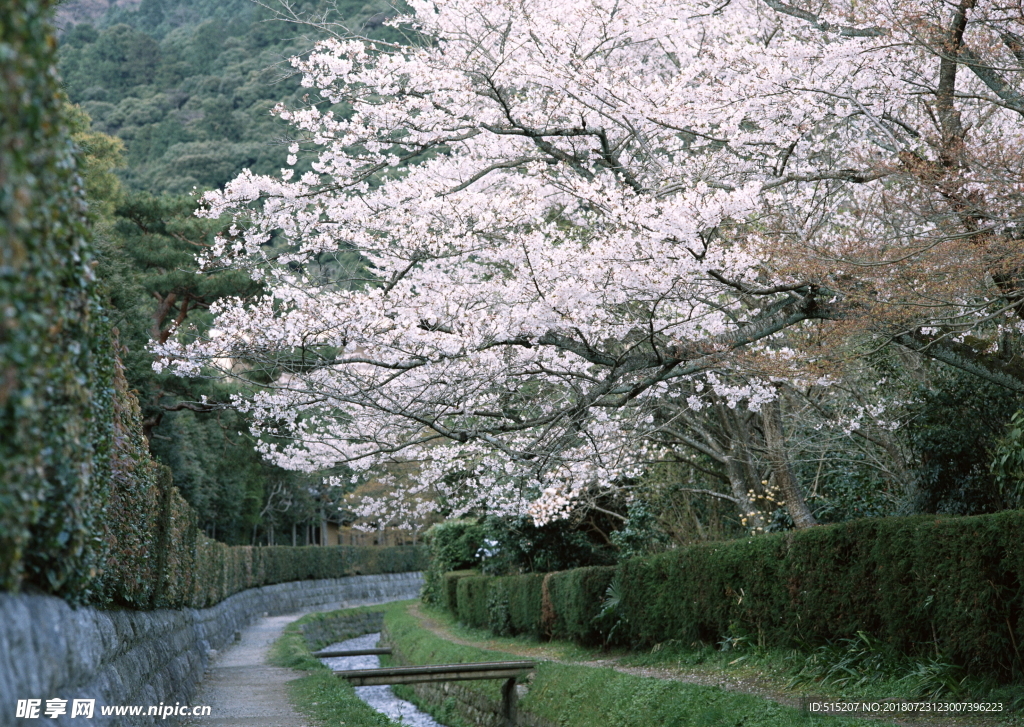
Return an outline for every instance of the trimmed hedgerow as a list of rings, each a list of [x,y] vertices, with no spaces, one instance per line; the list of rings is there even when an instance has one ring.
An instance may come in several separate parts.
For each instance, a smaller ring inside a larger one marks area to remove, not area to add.
[[[104,544],[102,522],[105,494],[105,467],[112,441],[109,419],[113,354],[97,293],[82,184],[75,170],[74,147],[65,122],[65,103],[56,74],[57,46],[49,19],[54,2],[27,0],[5,3],[0,24],[0,56],[4,61],[0,80],[0,302],[0,515],[0,589],[17,590],[26,579],[39,588],[79,602],[92,596],[91,583],[102,566]]]
[[[714,643],[730,635],[743,635],[764,646],[813,646],[866,634],[907,655],[940,656],[973,672],[1008,680],[1024,672],[1024,510],[969,517],[922,516],[858,521],[742,540],[696,545],[653,556],[626,560],[617,567],[592,567],[535,576],[515,585],[508,579],[480,577],[459,581],[457,607],[448,609],[465,623],[515,634],[529,632],[591,644],[599,642],[611,620],[616,640],[640,646],[670,641]],[[611,582],[617,583],[615,608],[599,618]]]
[[[57,45],[49,19],[55,3],[49,0],[19,0],[5,4],[0,22],[0,242],[0,488],[0,590],[16,591],[26,582],[73,602],[138,608],[208,606],[244,588],[298,579],[419,570],[426,564],[421,548],[233,548],[205,539],[196,530],[196,516],[172,486],[162,467],[151,459],[142,433],[138,403],[128,388],[117,354],[116,332],[106,323],[95,278],[83,183],[76,171],[75,149],[67,123],[67,104],[55,73]]]
[[[528,634],[536,637],[540,635],[541,613],[541,592],[545,574],[527,574],[502,578],[508,585],[508,595],[510,628],[513,635]]]
[[[484,531],[483,526],[470,520],[449,520],[432,526],[423,534],[423,540],[427,547],[429,555],[429,564],[424,573],[424,585],[422,596],[424,602],[449,608],[455,608],[446,602],[444,575],[449,572],[471,568],[479,563],[479,552],[484,540]]]
[[[440,589],[441,597],[440,603],[445,610],[453,614],[457,614],[458,610],[457,589],[459,580],[466,577],[478,575],[478,571],[468,570],[461,570],[443,574],[441,579],[442,585]],[[426,600],[426,594],[424,594],[424,600]]]
[[[615,575],[616,568],[608,566],[594,566],[553,573],[547,580],[546,595],[549,603],[548,618],[545,628],[554,638],[567,639],[585,645],[602,643],[603,638],[594,621],[602,608],[607,589]]]
[[[112,434],[113,442],[108,459],[106,489],[106,506],[103,513],[104,550],[102,571],[97,583],[96,601],[136,608],[147,608],[151,606],[159,582],[162,528],[161,494],[159,484],[161,466],[152,460],[142,433],[140,410],[136,399],[129,391],[120,361],[115,361]]]
[[[529,574],[490,578],[486,590],[487,626],[494,634],[505,636],[524,634],[538,636],[540,632],[541,589],[545,574]]]
[[[470,626],[483,628],[488,626],[490,620],[488,612],[488,589],[490,582],[496,580],[494,576],[470,575],[457,580],[456,590],[457,616],[460,621]]]
[[[1024,511],[1010,511],[989,515],[958,518],[927,516],[859,521],[736,542],[694,546],[651,557],[625,561],[618,570],[624,631],[634,643],[653,644],[670,639],[712,641],[738,629],[753,634],[764,645],[819,644],[864,632],[908,654],[940,654],[973,671],[1009,677],[1023,667],[1020,650],[1024,640]]]
[[[269,547],[228,546],[199,534],[196,538],[194,577],[190,599],[168,603],[169,607],[191,606],[198,608],[208,607],[235,593],[250,588],[298,580],[336,578],[360,574],[392,573],[423,570],[425,554],[420,546],[372,547],[354,546],[308,547],[273,546]]]

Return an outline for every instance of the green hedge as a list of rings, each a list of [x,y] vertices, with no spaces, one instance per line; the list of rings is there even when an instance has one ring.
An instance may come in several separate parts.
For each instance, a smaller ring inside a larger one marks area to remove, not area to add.
[[[443,574],[441,581],[442,585],[440,589],[440,603],[446,611],[456,615],[458,610],[457,591],[458,583],[460,579],[471,576],[478,575],[477,571],[469,570],[461,570]],[[424,599],[429,601],[429,596],[425,588]]]
[[[478,554],[484,539],[484,531],[483,526],[470,520],[448,520],[431,526],[423,535],[423,541],[426,545],[429,553],[429,566],[424,573],[424,586],[422,596],[424,602],[449,608],[445,591],[444,575],[449,572],[464,570],[478,565],[480,561]]]
[[[425,567],[425,551],[419,546],[374,547],[364,546],[308,546],[304,547],[274,546],[269,547],[229,546],[199,535],[196,540],[194,585],[189,600],[168,603],[168,607],[209,607],[233,594],[245,589],[299,580],[335,578],[361,574],[394,573],[421,570]]]
[[[461,622],[473,627],[484,628],[488,626],[490,622],[488,611],[488,589],[490,582],[496,580],[495,576],[471,575],[459,579],[456,584],[457,598],[457,617]]]
[[[616,573],[616,568],[608,566],[594,566],[549,574],[544,582],[541,607],[543,631],[555,638],[572,640],[582,644],[600,644],[604,639],[595,621],[603,606],[606,592]]]
[[[691,547],[652,557],[627,561],[619,567],[622,615],[626,620],[626,631],[634,642],[652,644],[670,639],[711,641],[738,629],[753,634],[766,645],[814,644],[853,636],[861,630],[907,653],[933,654],[937,652],[972,671],[1009,677],[1024,668],[1021,656],[1024,639],[1024,511],[1009,511],[990,515],[956,518],[929,516],[867,520],[736,542]]]
[[[112,440],[109,421],[113,353],[97,292],[82,183],[76,172],[75,151],[66,122],[65,103],[56,74],[57,46],[49,19],[55,2],[8,0],[0,13],[0,244],[0,589],[18,589],[25,580],[37,587],[78,601],[89,598],[91,582],[102,566],[106,467]]]
[[[497,633],[539,633],[592,645],[614,633],[617,640],[641,647],[669,641],[714,643],[729,635],[746,635],[766,646],[813,646],[866,633],[906,654],[943,657],[977,674],[989,674],[1004,680],[1018,678],[1024,669],[1024,510],[971,517],[922,516],[866,520],[741,540],[691,546],[658,555],[627,560],[616,567],[583,568],[540,576],[501,578],[480,576],[445,582],[458,584],[456,608],[449,609],[467,624],[492,627]],[[619,604],[599,619],[609,584],[616,582]]]
[[[298,579],[420,570],[426,565],[422,548],[233,548],[204,539],[197,531],[195,514],[172,485],[165,469],[151,459],[142,431],[138,403],[125,382],[116,336],[106,321],[96,281],[83,183],[76,169],[76,152],[68,126],[68,107],[55,72],[57,44],[50,21],[55,1],[7,0],[0,15],[0,414],[0,590],[17,591],[26,583],[74,602],[142,608],[208,606],[244,588]]]
[[[504,636],[526,634],[536,637],[540,635],[542,586],[545,574],[528,574],[522,575],[492,578],[488,583],[486,591],[487,626],[493,633]]]

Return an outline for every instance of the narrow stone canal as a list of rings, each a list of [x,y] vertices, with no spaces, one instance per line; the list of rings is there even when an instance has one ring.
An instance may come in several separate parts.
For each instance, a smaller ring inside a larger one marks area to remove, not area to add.
[[[414,705],[395,696],[390,686],[366,686],[354,688],[357,696],[376,710],[384,714],[393,720],[409,727],[444,727],[429,715],[421,711]],[[376,668],[380,666],[379,656],[374,655],[322,658],[323,663],[333,669],[363,669]],[[380,633],[373,633],[329,645],[324,649],[337,650],[353,650],[375,648],[380,638]]]

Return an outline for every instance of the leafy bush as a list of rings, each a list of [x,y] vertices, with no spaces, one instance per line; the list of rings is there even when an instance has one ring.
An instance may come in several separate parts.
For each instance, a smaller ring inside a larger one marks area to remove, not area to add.
[[[597,565],[609,565],[615,563],[615,555],[612,548],[594,541],[590,534],[565,520],[537,526],[527,517],[509,518],[490,516],[483,522],[483,532],[488,545],[481,554],[480,565],[482,572],[494,575],[507,575],[519,573],[541,573]]]
[[[1012,432],[1012,416],[1021,406],[1021,398],[1007,394],[1003,387],[983,381],[972,375],[939,368],[931,387],[921,391],[919,403],[912,407],[913,418],[906,429],[906,435],[919,463],[914,474],[918,491],[916,512],[974,515],[1001,510],[1007,505],[1000,491],[1000,483],[991,470],[992,450],[998,446],[999,438],[1008,425]]]
[[[545,630],[555,638],[568,639],[584,645],[603,643],[604,639],[595,621],[601,613],[606,592],[616,573],[616,568],[598,566],[553,573],[547,580],[546,596],[550,604],[550,612]]]
[[[475,567],[479,562],[479,552],[483,544],[484,531],[482,526],[470,520],[450,520],[434,525],[425,532],[423,538],[429,554],[429,564],[425,573],[423,599],[426,603],[441,604],[445,597],[442,590],[442,579],[445,573],[452,571]],[[446,608],[454,608],[454,599],[444,603]]]

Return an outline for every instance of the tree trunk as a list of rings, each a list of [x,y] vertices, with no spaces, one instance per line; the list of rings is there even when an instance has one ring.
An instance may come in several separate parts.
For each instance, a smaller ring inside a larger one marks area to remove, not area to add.
[[[786,449],[782,423],[780,395],[762,406],[761,415],[767,453],[774,480],[784,498],[785,506],[797,529],[807,528],[818,524],[805,502],[801,489],[793,474]]]

